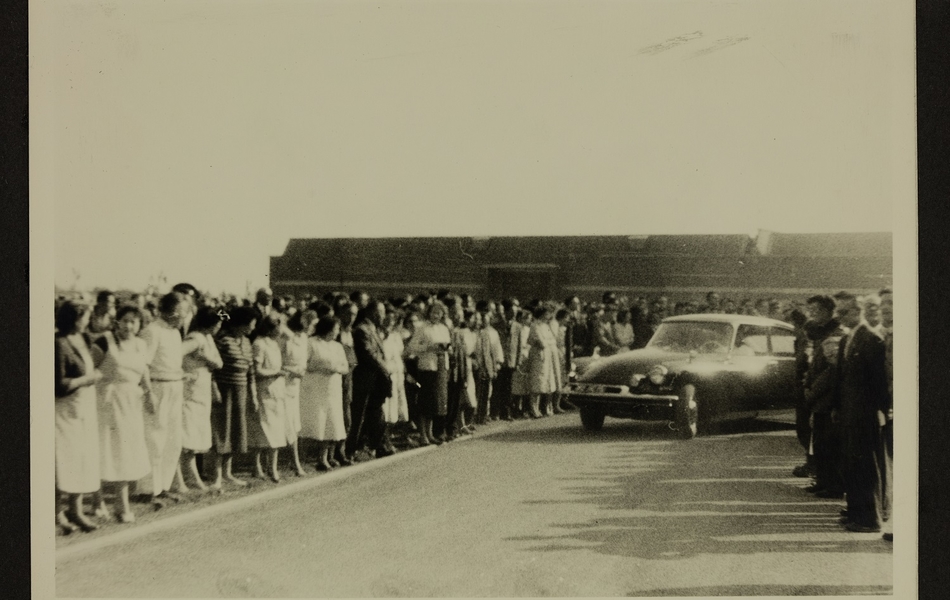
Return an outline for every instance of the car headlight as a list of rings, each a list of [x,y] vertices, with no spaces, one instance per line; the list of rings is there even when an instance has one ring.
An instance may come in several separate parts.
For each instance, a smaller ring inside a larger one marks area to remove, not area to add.
[[[629,387],[632,389],[637,388],[640,384],[640,383],[646,376],[642,374],[634,374],[630,379],[629,383]]]
[[[661,365],[657,365],[650,369],[648,376],[649,380],[655,385],[661,385],[665,382],[668,371],[666,367]]]

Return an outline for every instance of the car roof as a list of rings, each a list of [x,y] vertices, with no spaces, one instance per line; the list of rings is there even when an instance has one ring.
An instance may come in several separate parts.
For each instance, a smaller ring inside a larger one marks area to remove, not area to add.
[[[699,314],[682,315],[665,318],[662,322],[717,322],[735,324],[747,324],[765,326],[781,327],[788,329],[793,329],[792,325],[778,320],[766,317],[734,314],[704,313]]]

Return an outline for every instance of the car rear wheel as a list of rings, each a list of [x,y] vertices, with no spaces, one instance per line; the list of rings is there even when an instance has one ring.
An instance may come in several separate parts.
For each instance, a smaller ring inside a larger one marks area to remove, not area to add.
[[[675,425],[677,432],[682,439],[691,439],[697,436],[699,431],[699,405],[695,385],[686,383],[680,391],[679,398],[676,408],[676,416]]]
[[[585,429],[591,431],[598,431],[602,429],[606,415],[602,410],[591,407],[580,407],[580,415],[581,421]]]

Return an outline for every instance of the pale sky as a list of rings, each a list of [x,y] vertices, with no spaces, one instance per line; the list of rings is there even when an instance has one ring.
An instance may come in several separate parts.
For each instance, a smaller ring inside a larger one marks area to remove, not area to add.
[[[800,1],[782,2],[357,2],[214,2],[189,0],[157,2],[62,2],[50,7],[42,75],[49,91],[49,145],[38,157],[49,168],[56,284],[69,286],[78,270],[81,287],[143,288],[160,271],[172,282],[188,281],[203,289],[239,291],[267,283],[268,256],[281,254],[289,238],[424,235],[558,235],[871,231],[891,231],[895,208],[914,200],[895,184],[894,130],[915,95],[904,74],[914,58],[898,52],[914,32],[895,29],[883,2]]]

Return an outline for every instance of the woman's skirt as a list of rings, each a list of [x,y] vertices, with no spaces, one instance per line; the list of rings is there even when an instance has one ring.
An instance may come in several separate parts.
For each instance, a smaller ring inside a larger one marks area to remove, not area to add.
[[[301,424],[300,437],[328,442],[341,441],[346,439],[347,433],[344,417],[342,379],[339,374],[328,375],[317,373],[305,375],[301,388]]]
[[[222,402],[212,404],[211,415],[213,445],[216,452],[220,454],[243,453],[248,453],[248,432],[247,413],[248,395],[247,384],[219,384],[219,388],[222,398]]]
[[[446,416],[448,407],[448,394],[449,372],[445,370],[437,371],[418,371],[417,381],[420,385],[418,396],[418,406],[420,416],[429,418],[439,416]]]
[[[98,421],[99,431],[100,478],[104,481],[114,482],[135,481],[144,477],[150,472],[151,466],[145,436],[143,408],[144,397],[141,387],[136,383],[108,384],[100,390]]]
[[[296,441],[301,428],[300,400],[301,382],[301,378],[293,377],[287,380],[285,387],[285,414],[287,430],[286,435],[289,442],[292,443]]]
[[[76,390],[72,395],[55,399],[55,470],[56,486],[60,491],[71,494],[90,493],[99,489],[100,483],[99,434],[97,412],[97,395],[95,386],[87,386]]]
[[[182,445],[184,449],[194,453],[203,453],[208,451],[212,445],[211,422],[211,415],[212,397],[210,372],[200,373],[198,381],[185,381],[183,390],[182,419]]]
[[[255,419],[250,419],[248,433],[249,438],[248,445],[255,448],[279,448],[288,445],[287,424],[285,406],[285,381],[283,376],[275,377],[258,377],[257,385],[259,408]]]

